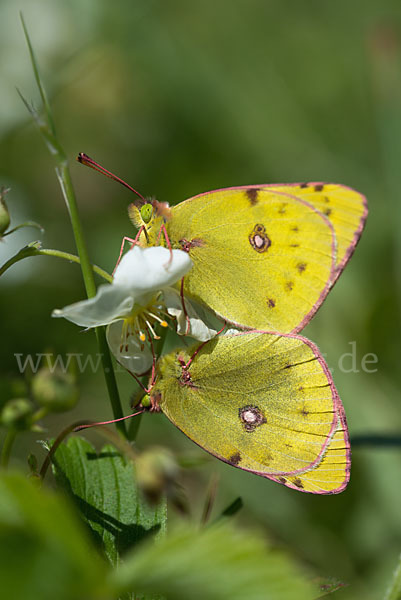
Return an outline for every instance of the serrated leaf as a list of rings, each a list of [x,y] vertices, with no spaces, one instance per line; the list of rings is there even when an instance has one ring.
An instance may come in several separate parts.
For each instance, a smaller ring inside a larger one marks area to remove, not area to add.
[[[289,557],[283,553],[268,549],[260,535],[241,532],[227,523],[200,530],[180,530],[162,539],[159,543],[147,546],[126,558],[125,562],[111,575],[113,586],[119,587],[121,591],[128,591],[133,587],[144,592],[160,593],[174,600],[248,600],[315,600],[319,593],[317,587],[311,584]]]
[[[105,598],[108,590],[105,586],[105,572],[107,568],[90,542],[86,532],[65,499],[52,492],[39,488],[37,484],[16,473],[1,473],[0,478],[0,567],[1,597],[17,600],[75,600]]]
[[[156,507],[148,505],[141,496],[136,483],[133,463],[121,455],[113,445],[103,447],[99,455],[87,440],[76,436],[69,439],[67,443],[60,445],[55,454],[53,468],[58,484],[70,493],[82,514],[113,565],[118,564],[122,555],[147,537],[159,537],[165,533],[166,523],[166,505],[164,501]]]

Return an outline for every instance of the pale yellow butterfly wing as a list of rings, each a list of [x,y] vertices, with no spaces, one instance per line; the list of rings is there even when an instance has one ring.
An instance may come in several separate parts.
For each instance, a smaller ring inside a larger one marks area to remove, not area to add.
[[[351,452],[348,431],[345,416],[341,405],[338,415],[338,424],[333,436],[323,454],[319,464],[308,470],[295,476],[283,477],[272,477],[272,479],[294,489],[301,489],[305,492],[320,494],[339,493],[345,488],[349,481],[350,471]]]
[[[335,267],[335,239],[333,229],[327,218],[306,202],[286,193],[250,188],[218,190],[197,196],[173,207],[166,225],[168,236],[173,247],[186,249],[195,264],[184,280],[184,292],[206,304],[226,320],[241,327],[286,332],[300,331],[315,313],[330,289]]]
[[[264,186],[258,186],[270,190],[275,190],[292,194],[307,201],[325,215],[333,225],[337,242],[337,250],[335,280],[339,276],[352,254],[361,236],[366,220],[368,212],[366,197],[349,187],[337,184],[318,182],[298,184],[275,184]]]
[[[209,452],[229,464],[275,480],[290,487],[314,493],[335,493],[344,488],[349,476],[349,447],[345,441],[345,422],[339,426],[342,407],[326,364],[314,344],[299,336],[282,336],[258,332],[248,332],[238,335],[221,336],[206,343],[193,358],[187,368],[182,367],[194,356],[194,349],[172,353],[160,360],[159,376],[152,394],[167,417],[192,440]]]

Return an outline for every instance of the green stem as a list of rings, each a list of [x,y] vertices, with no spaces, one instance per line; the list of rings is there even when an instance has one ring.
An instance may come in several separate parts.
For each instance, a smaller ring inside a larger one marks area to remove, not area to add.
[[[127,439],[132,442],[135,441],[137,436],[143,415],[143,413],[141,414],[134,416],[136,417],[131,418],[128,426]]]
[[[4,441],[1,453],[0,463],[3,468],[7,468],[8,466],[11,450],[17,434],[17,430],[13,429],[9,429],[7,433]]]
[[[50,152],[54,157],[56,165],[56,172],[69,213],[85,286],[88,298],[95,296],[96,290],[93,271],[84,237],[82,225],[80,220],[76,198],[70,174],[66,155],[58,139],[51,110],[44,87],[41,81],[37,63],[27,29],[21,13],[21,19],[29,51],[35,78],[41,97],[45,113],[44,118],[38,116],[35,110],[31,109],[26,101],[22,98],[37,124],[46,142]],[[115,420],[121,418],[123,413],[110,353],[107,343],[104,328],[96,328],[95,330],[102,361],[103,370]],[[120,421],[115,424],[119,432],[126,438],[126,429],[124,421]]]
[[[78,256],[65,252],[52,249],[41,249],[38,254],[57,257],[66,259],[66,260],[80,264],[80,260]],[[109,283],[112,283],[113,277],[108,273],[97,265],[91,264],[93,271],[104,279]]]
[[[394,573],[392,582],[386,592],[384,600],[401,600],[401,556],[399,562],[399,563]]]
[[[4,234],[3,232],[3,237],[5,237],[13,233],[22,228],[28,227],[32,227],[38,229],[43,235],[44,231],[44,228],[39,224],[35,222],[31,221],[27,221],[27,222],[22,223],[9,230],[7,230]]]
[[[42,249],[36,248],[26,253],[21,252],[9,259],[0,269],[0,276],[4,273],[14,264],[27,257],[40,255],[47,256],[52,256],[64,259],[75,263],[80,264],[80,260],[78,256],[66,252],[53,249]],[[111,275],[97,265],[92,265],[93,271],[104,279],[109,283],[112,283],[113,279]]]
[[[78,254],[79,258],[85,286],[88,298],[95,296],[96,292],[96,288],[94,280],[92,267],[90,262],[87,248],[84,237],[81,221],[79,215],[75,192],[72,183],[67,161],[63,157],[61,161],[57,161],[56,172],[69,213]]]
[[[143,414],[139,414],[130,420],[128,427],[127,439],[132,442],[136,440],[140,426],[142,420]],[[168,331],[166,328],[157,327],[156,330],[157,334],[160,336],[155,345],[154,346],[154,350],[156,359],[161,355],[164,345]],[[147,386],[145,385],[148,383],[148,379],[149,378],[145,377],[141,379],[143,385]]]
[[[69,212],[74,235],[80,261],[81,268],[88,298],[93,297],[96,293],[96,288],[94,280],[93,272],[84,238],[81,222],[79,216],[75,193],[73,187],[67,163],[64,159],[56,166],[56,171],[59,181]],[[112,408],[114,419],[119,419],[123,417],[123,413],[113,366],[106,338],[104,327],[97,327],[95,330],[98,346],[100,351],[103,369],[110,400]],[[123,436],[127,438],[126,427],[124,421],[120,421],[116,423],[116,427]]]

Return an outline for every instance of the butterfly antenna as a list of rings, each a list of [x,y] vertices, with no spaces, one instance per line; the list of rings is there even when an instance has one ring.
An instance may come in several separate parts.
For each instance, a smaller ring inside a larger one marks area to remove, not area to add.
[[[128,189],[136,195],[141,199],[143,203],[147,203],[146,199],[135,189],[120,178],[109,171],[94,161],[94,160],[84,153],[79,153],[77,157],[77,161],[84,165],[89,167],[103,174],[107,177],[119,183]]]
[[[77,432],[82,430],[85,429],[97,426],[101,426],[111,424],[122,421],[127,419],[132,418],[145,412],[145,408],[141,410],[134,413],[120,418],[107,421],[90,423],[86,423],[81,425],[79,425],[73,429],[73,432]]]

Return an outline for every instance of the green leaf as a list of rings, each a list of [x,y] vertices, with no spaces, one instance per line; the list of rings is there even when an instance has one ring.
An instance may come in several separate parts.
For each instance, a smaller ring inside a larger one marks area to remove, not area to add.
[[[11,266],[18,261],[31,256],[35,256],[40,255],[41,241],[34,241],[25,246],[21,249],[11,258],[5,263],[1,266],[0,271],[0,276]]]
[[[141,496],[136,483],[134,467],[132,461],[123,457],[113,445],[106,445],[98,455],[93,446],[86,440],[76,436],[69,439],[67,444],[60,445],[55,454],[53,468],[58,484],[70,492],[85,519],[91,528],[95,538],[104,549],[106,555],[113,564],[118,564],[122,555],[148,536],[159,537],[165,533],[166,521],[166,505],[164,501],[156,507],[149,506]]]
[[[228,522],[198,531],[186,528],[164,538],[156,544],[146,546],[141,550],[126,558],[125,563],[111,574],[112,582],[123,591],[129,590],[133,587],[140,591],[164,594],[167,598],[177,600],[228,600],[314,600],[319,594],[318,588],[310,583],[290,558],[283,553],[268,549],[260,536],[235,530]]]
[[[105,565],[90,542],[86,533],[65,499],[38,487],[37,480],[28,480],[18,473],[1,473],[0,478],[0,569],[1,597],[16,600],[81,600],[107,597],[105,585]]]

